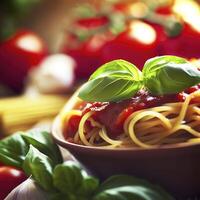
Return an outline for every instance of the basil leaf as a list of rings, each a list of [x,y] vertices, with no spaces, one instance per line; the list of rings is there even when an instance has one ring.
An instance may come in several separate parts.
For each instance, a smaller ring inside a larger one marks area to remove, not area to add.
[[[78,200],[83,199],[87,200],[94,194],[97,189],[99,185],[99,181],[95,178],[90,176],[84,171],[81,168],[78,164],[72,161],[68,161],[64,163],[57,165],[54,170],[53,175],[54,186],[63,194],[73,199],[77,199]]]
[[[58,193],[54,193],[56,194],[51,195],[49,199],[52,200],[88,200],[90,199],[86,198],[80,196],[76,196],[72,194],[67,194],[69,195]]]
[[[89,80],[92,80],[100,76],[105,73],[110,72],[120,71],[125,72],[132,76],[136,80],[140,80],[141,76],[141,73],[137,67],[131,63],[127,61],[120,59],[118,60],[114,60],[107,63],[98,68],[90,77]]]
[[[200,71],[190,63],[184,59],[179,57],[173,56],[163,56],[159,57],[156,57],[149,60],[145,63],[143,71],[144,83],[145,86],[151,93],[156,95],[171,94],[177,93],[183,91],[183,90],[199,83],[200,83]]]
[[[21,135],[21,133],[17,133],[0,141],[0,161],[5,164],[10,166],[14,166],[20,168],[21,168],[23,161],[24,160],[29,148],[29,147],[24,140]]]
[[[109,178],[101,185],[97,193],[94,197],[93,200],[129,200],[158,200],[173,200],[174,198],[172,197],[162,189],[158,186],[149,183],[149,182],[136,178],[130,176],[122,175],[117,175]]]
[[[51,191],[53,188],[53,180],[52,175],[53,167],[52,160],[48,157],[39,151],[34,147],[31,145],[30,144],[30,148],[27,154],[23,164],[23,169],[28,176],[32,176],[33,178],[39,186],[40,185],[44,190]]]
[[[66,163],[60,164],[56,166],[53,172],[53,181],[54,185],[58,190],[64,194],[76,194],[76,193],[78,189],[81,185],[83,180],[83,177],[81,171],[81,167],[80,169],[79,165],[72,161],[67,161]]]
[[[103,102],[110,101],[108,102],[115,101],[113,102],[118,101],[130,98],[132,96],[142,87],[140,71],[133,65],[130,63],[126,61],[120,60],[116,60],[108,63],[104,65],[95,71],[90,78],[89,81],[80,88],[79,95],[80,98],[87,101],[98,101]]]
[[[27,142],[27,143],[32,145],[41,152],[50,157],[54,164],[55,165],[62,162],[63,161],[61,153],[58,147],[54,142],[51,135],[48,132],[44,131],[43,131],[34,130],[27,133],[22,135],[22,136]]]
[[[84,176],[82,183],[82,184],[78,190],[77,193],[79,196],[88,197],[92,196],[95,193],[99,186],[99,180],[94,177],[86,175],[87,176]]]
[[[169,200],[169,199],[159,195],[158,193],[148,188],[147,188],[140,186],[120,186],[120,187],[109,189],[106,190],[100,193],[92,199],[95,200],[156,200]]]
[[[125,15],[119,12],[114,12],[111,14],[109,14],[110,26],[110,31],[115,35],[117,35],[126,30],[127,25],[126,23],[126,19]]]
[[[54,194],[50,194],[50,195],[49,199],[52,200],[71,200],[69,196],[67,195],[65,195],[60,193],[56,193]],[[72,197],[73,200],[77,200],[76,199]]]
[[[40,151],[45,154],[49,156],[53,161],[54,165],[62,162],[62,156],[58,147],[54,142],[50,134],[46,132],[38,131],[35,130],[27,133],[19,132],[14,134],[0,141],[0,161],[7,165],[14,166],[20,168],[22,167],[22,164],[29,149],[29,148],[30,143],[32,145]]]

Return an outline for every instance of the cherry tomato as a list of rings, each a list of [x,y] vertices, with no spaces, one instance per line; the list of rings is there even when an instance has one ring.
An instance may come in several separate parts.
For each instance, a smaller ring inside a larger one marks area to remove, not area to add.
[[[12,167],[6,166],[1,166],[0,169],[0,200],[2,200],[17,186],[25,180],[26,180],[27,177],[25,175],[22,171]]]
[[[169,38],[169,37],[163,42],[161,44],[161,52],[159,52],[163,55],[174,55],[190,59],[193,58],[199,58],[200,56],[200,51],[198,50],[200,46],[200,29],[198,30],[196,26],[196,29],[187,23],[186,22],[183,30],[181,34],[176,37]]]
[[[100,65],[99,60],[101,49],[108,39],[106,35],[102,34],[96,34],[84,42],[80,44],[79,45],[79,46],[73,49],[71,49],[65,50],[65,54],[66,53],[72,57],[76,62],[75,74],[77,78],[88,78],[99,66]]]
[[[127,13],[129,9],[130,3],[126,3],[122,2],[124,3],[121,2],[119,3],[117,3],[113,5],[113,9],[118,12],[120,12]]]
[[[169,15],[173,13],[172,8],[172,4],[170,5],[159,7],[155,10],[156,13],[165,15]]]
[[[80,123],[81,117],[82,116],[73,116],[69,119],[68,123],[65,133],[65,138],[69,138],[72,137],[70,138],[74,137],[75,133],[77,132],[79,123]]]
[[[145,103],[140,103],[136,106],[130,106],[126,108],[120,113],[116,119],[115,124],[116,127],[121,129],[121,130],[123,129],[123,125],[126,119],[134,112],[138,110],[144,109],[145,107]]]
[[[10,87],[14,90],[17,91],[21,91],[23,88],[25,80],[29,70],[37,65],[47,54],[47,48],[43,41],[39,36],[32,32],[27,30],[23,30],[18,32],[13,36],[2,43],[0,45],[0,83],[4,84]]]
[[[95,17],[80,19],[77,20],[76,23],[78,26],[88,29],[91,29],[99,27],[107,24],[109,20],[108,19],[106,16],[101,16],[99,17]]]
[[[157,55],[157,51],[158,39],[156,31],[152,26],[144,22],[140,21],[135,21],[131,22],[127,30],[118,35],[115,39],[111,41],[104,45],[102,49],[101,58],[101,62],[103,63],[116,59],[124,59],[133,63],[138,67],[141,69],[144,64],[144,62],[148,59]]]
[[[86,37],[82,42],[76,34],[71,34],[67,36],[69,42],[64,46],[63,51],[65,53],[73,57],[76,62],[76,64],[75,73],[77,78],[88,78],[94,70],[98,68],[99,64],[99,59],[102,46],[109,40],[110,40],[111,35],[106,33],[104,33],[104,30],[99,32],[98,31],[93,34],[90,35],[90,31],[93,31],[99,28],[104,28],[104,27],[108,22],[108,18],[104,16],[99,16],[101,17],[95,17],[83,19],[79,19],[75,24],[77,31],[86,31],[88,35],[90,36]]]

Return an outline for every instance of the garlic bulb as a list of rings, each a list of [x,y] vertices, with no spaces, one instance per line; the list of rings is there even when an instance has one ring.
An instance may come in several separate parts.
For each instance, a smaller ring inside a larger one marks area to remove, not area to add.
[[[48,200],[48,197],[46,193],[40,188],[35,184],[33,180],[29,178],[18,186],[13,190],[11,192],[4,200]]]
[[[30,79],[32,84],[42,93],[64,93],[70,90],[73,84],[75,78],[74,71],[75,65],[75,61],[69,56],[62,54],[55,54],[47,57],[41,62],[39,66],[31,71],[29,75],[30,75]]]

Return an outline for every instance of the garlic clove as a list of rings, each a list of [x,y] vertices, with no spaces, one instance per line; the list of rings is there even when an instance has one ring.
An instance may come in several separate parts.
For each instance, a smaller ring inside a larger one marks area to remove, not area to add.
[[[29,178],[18,186],[13,190],[11,192],[4,200],[48,200],[48,196],[46,192],[45,192],[38,186],[35,183],[31,178]]]
[[[70,90],[74,82],[75,76],[74,74],[75,62],[71,57],[64,54],[55,54],[47,57],[43,60],[37,68],[33,69],[30,73],[30,77],[31,83],[35,85],[38,90],[42,93],[64,93]]]

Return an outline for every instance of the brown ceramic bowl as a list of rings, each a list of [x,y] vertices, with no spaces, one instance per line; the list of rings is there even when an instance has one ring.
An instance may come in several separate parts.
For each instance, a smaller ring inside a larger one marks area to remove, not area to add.
[[[140,148],[128,149],[124,148],[114,149],[104,149],[96,147],[91,147],[79,145],[68,142],[64,139],[62,130],[63,130],[61,118],[58,115],[53,124],[52,130],[52,134],[57,144],[68,150],[79,161],[93,173],[103,180],[108,177],[115,174],[127,174],[146,179],[153,183],[158,184],[164,188],[178,199],[182,200],[187,199],[200,199],[200,145],[196,144],[190,145],[175,145],[165,146],[158,148],[144,149]]]

